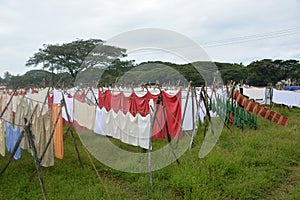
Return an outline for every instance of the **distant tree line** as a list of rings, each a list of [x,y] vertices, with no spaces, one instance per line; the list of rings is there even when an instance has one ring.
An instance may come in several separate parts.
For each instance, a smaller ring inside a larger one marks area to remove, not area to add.
[[[7,84],[11,87],[41,87],[45,86],[68,87],[72,87],[76,79],[82,82],[98,81],[98,86],[104,86],[116,84],[132,85],[149,84],[149,82],[159,82],[163,84],[180,85],[186,85],[190,80],[197,86],[213,83],[212,73],[217,73],[211,69],[212,64],[218,67],[218,72],[221,76],[224,84],[230,81],[238,82],[242,82],[249,85],[260,86],[275,85],[278,81],[290,79],[293,84],[300,85],[300,64],[298,60],[278,60],[266,59],[255,61],[247,65],[234,63],[208,62],[197,62],[179,65],[174,63],[157,61],[146,62],[137,64],[132,60],[126,60],[126,50],[118,47],[106,45],[104,40],[94,39],[88,40],[77,40],[69,43],[61,44],[46,44],[30,57],[26,63],[26,66],[40,66],[44,70],[33,70],[29,71],[23,75],[12,75],[8,72],[4,72],[4,77],[0,79],[0,84]]]
[[[136,84],[136,85],[147,84],[144,80],[148,80],[151,82],[155,82],[158,78],[161,83],[176,85],[179,79],[178,74],[182,75],[187,81],[193,81],[194,85],[199,86],[205,84],[203,77],[199,73],[194,66],[203,64],[206,62],[200,62],[181,65],[167,62],[151,62],[151,69],[148,67],[146,72],[142,66],[146,63],[142,63],[138,65],[131,61],[123,61],[117,60],[106,68],[99,81],[98,86],[105,86],[112,85],[116,83],[127,85]],[[279,60],[263,59],[265,60],[255,61],[246,66],[234,63],[224,63],[216,62],[215,64],[218,68],[224,83],[225,84],[232,80],[237,83],[241,81],[246,84],[254,86],[262,86],[273,85],[282,80],[290,79],[296,85],[300,85],[300,64],[298,60]],[[0,77],[0,83],[6,83],[12,87],[16,87],[17,86],[21,88],[28,87],[43,87],[44,85],[48,86],[65,87],[72,87],[74,79],[71,74],[66,72],[56,73],[40,70],[31,70],[22,75],[12,75],[6,71],[3,78]],[[159,67],[162,65],[167,66],[175,70],[165,70]],[[91,70],[90,74],[93,74],[93,70]],[[178,71],[177,75],[174,71]],[[150,80],[152,76],[154,79]]]

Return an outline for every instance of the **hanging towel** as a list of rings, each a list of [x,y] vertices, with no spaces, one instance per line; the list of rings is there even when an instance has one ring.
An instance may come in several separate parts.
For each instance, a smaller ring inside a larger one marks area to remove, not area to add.
[[[138,118],[138,126],[139,142],[139,146],[145,149],[149,149],[149,144],[151,137],[151,129],[150,114],[144,117],[138,114],[137,116]],[[150,149],[152,148],[151,146]]]
[[[81,102],[75,99],[74,102],[74,120],[76,120],[79,125],[85,127],[90,130],[92,130],[94,129],[93,125],[94,126],[96,110],[96,106],[94,105],[89,105],[86,103]]]
[[[55,123],[58,117],[58,121],[56,125],[53,138],[54,142],[54,149],[55,157],[62,159],[63,159],[64,152],[63,145],[63,130],[62,125],[63,127],[62,120],[62,116],[61,112],[59,116],[59,114],[61,107],[60,105],[53,105],[52,108],[52,127],[54,128]]]
[[[96,112],[94,126],[94,132],[101,135],[105,135],[104,124],[104,108],[100,109],[98,106],[96,109]]]

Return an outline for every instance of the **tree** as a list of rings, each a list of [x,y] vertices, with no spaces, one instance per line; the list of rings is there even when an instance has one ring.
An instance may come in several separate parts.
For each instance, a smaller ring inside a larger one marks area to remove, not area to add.
[[[275,84],[279,81],[285,78],[285,72],[281,67],[281,61],[277,60],[274,61],[270,59],[264,59],[264,60],[252,62],[247,67],[248,72],[247,83],[251,85],[260,86],[265,86],[270,84],[274,85]]]
[[[126,56],[126,50],[124,49],[112,46],[104,45],[104,41],[97,39],[91,39],[87,40],[77,40],[69,43],[59,44],[51,45],[53,44],[45,44],[26,62],[26,66],[36,66],[43,63],[43,67],[52,71],[54,70],[62,72],[68,72],[72,76],[74,80],[82,68],[82,66],[87,67],[102,67],[107,65],[117,58]]]
[[[283,61],[282,60],[281,67],[285,72],[285,79],[289,79],[289,78],[296,84],[300,84],[300,64],[298,60],[285,60],[287,61]]]
[[[4,74],[4,79],[5,83],[9,83],[12,77],[12,73],[11,75],[7,70]]]

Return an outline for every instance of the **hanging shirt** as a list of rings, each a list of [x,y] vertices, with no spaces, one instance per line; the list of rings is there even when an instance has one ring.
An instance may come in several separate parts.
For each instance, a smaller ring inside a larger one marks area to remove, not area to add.
[[[7,150],[8,152],[12,153],[15,146],[20,135],[20,128],[14,129],[11,124],[7,123],[5,123],[6,140],[6,144]],[[14,155],[14,159],[17,160],[20,158],[21,158],[21,152],[20,145],[17,149],[17,150]]]

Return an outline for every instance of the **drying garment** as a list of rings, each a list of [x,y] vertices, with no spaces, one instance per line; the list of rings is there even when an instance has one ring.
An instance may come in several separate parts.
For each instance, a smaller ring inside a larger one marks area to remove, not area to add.
[[[139,112],[142,116],[146,116],[150,111],[148,93],[141,95],[143,96],[138,96],[137,94],[133,92],[129,95],[127,96],[122,92],[121,92],[117,94],[112,94],[111,91],[107,90],[104,92],[98,91],[98,104],[100,108],[104,107],[108,112],[112,108],[116,113],[120,110],[122,110],[125,115],[128,111],[134,116]]]
[[[15,130],[11,124],[7,123],[5,123],[6,141],[6,145],[8,153],[9,151],[11,154],[16,144],[21,132],[20,133],[20,128],[18,128]],[[21,158],[21,153],[20,144],[18,148],[14,155],[14,159],[17,160]]]
[[[150,114],[144,117],[138,114],[137,116],[138,118],[138,141],[139,139],[138,144],[139,146],[145,149],[149,149],[150,142],[151,136],[151,129]],[[151,145],[150,148],[151,149],[152,149]]]
[[[41,90],[37,93],[29,94],[25,95],[25,97],[32,101],[33,105],[34,108],[38,103],[40,107],[41,112],[42,110],[42,115],[46,114],[48,110],[48,104],[47,106],[48,101],[48,97],[49,93],[48,94],[49,88],[44,88],[46,89]],[[45,101],[45,105],[44,103]]]
[[[11,97],[11,95],[5,94],[3,95],[2,96],[2,110],[4,110],[6,108],[5,112],[3,114],[2,119],[7,122],[12,122],[13,116],[12,107],[12,103],[10,102],[9,104],[9,101]]]
[[[253,99],[255,101],[260,103],[261,104],[266,104],[266,88],[249,87],[244,87],[243,90],[243,94],[244,96],[248,96],[250,98],[248,99]]]
[[[109,112],[111,108],[112,94],[109,90],[104,91],[106,92],[100,92],[102,91],[98,90],[98,105],[101,109],[102,108],[104,107],[108,113],[108,110]]]
[[[62,119],[62,115],[60,111],[61,110],[61,106],[59,105],[53,105],[52,108],[52,125],[53,129],[56,121],[57,120],[58,120],[55,128],[53,137],[54,143],[54,149],[55,157],[62,159],[63,159],[64,152],[63,141],[63,128]]]
[[[89,105],[86,103],[81,102],[75,99],[74,102],[74,120],[76,120],[79,125],[85,127],[90,130],[93,130],[94,126],[96,110],[96,106],[94,105]]]
[[[126,123],[125,132],[122,133],[122,135],[127,135],[128,137],[128,144],[135,146],[138,146],[139,142],[139,133],[138,120],[138,116],[134,116],[129,112],[128,112],[125,117],[126,119]]]
[[[149,114],[150,112],[149,100],[148,95],[147,93],[142,96],[139,97],[136,93],[132,93],[129,98],[130,98],[129,103],[129,110],[132,115],[135,116],[138,114],[142,115],[140,116],[145,116]]]
[[[12,112],[16,112],[17,110],[18,98],[20,97],[16,94],[15,94],[12,99],[11,103],[12,105]]]
[[[21,97],[19,102],[17,106],[17,109],[15,117],[15,123],[20,129],[22,131],[24,130],[25,122],[24,118],[29,118],[27,117],[27,113],[28,111],[30,106],[29,103],[25,97]],[[29,150],[29,145],[27,137],[23,137],[20,144],[20,147],[23,149]]]
[[[62,98],[62,91],[60,90],[54,89],[53,92],[53,104],[61,104]]]
[[[192,130],[196,127],[197,115],[197,106],[195,96],[193,99],[190,91],[188,98],[187,99],[187,94],[186,92],[183,96],[182,94],[182,104],[181,102],[182,110],[182,119],[183,121],[182,126],[182,130]],[[184,113],[185,111],[185,115]]]
[[[291,106],[300,107],[300,93],[296,92],[290,91],[279,90],[273,89],[273,96],[272,101],[277,104],[285,104],[283,105]]]
[[[52,138],[51,140],[51,134],[52,130],[51,123],[51,113],[49,110],[44,116],[43,114],[42,121],[43,127],[41,136],[40,141],[42,142],[40,146],[40,150],[44,151],[44,150],[46,147],[47,142],[50,140],[50,144],[47,149],[42,160],[41,161],[41,166],[45,167],[54,166],[54,143]],[[40,154],[39,156],[41,156]]]
[[[123,143],[129,144],[130,140],[129,142],[129,131],[128,133],[129,128],[128,125],[129,127],[129,118],[121,111],[120,110],[117,114],[116,119],[117,119],[116,123],[118,127],[119,128],[115,131],[118,131],[120,134],[120,138]]]
[[[111,133],[113,129],[113,119],[112,112],[110,111],[106,111],[108,110],[104,109],[104,135],[111,136],[113,135]]]
[[[170,95],[163,91],[162,93],[162,97],[164,105],[165,106],[162,106],[162,102],[159,103],[161,103],[158,109],[156,117],[159,119],[155,120],[154,123],[152,135],[153,138],[164,138],[168,137],[167,132],[169,132],[169,135],[173,138],[178,138],[181,134],[181,122],[182,118],[181,105],[182,96],[181,94],[181,90],[180,90],[175,94],[177,95]]]
[[[47,143],[51,136],[51,114],[49,110],[45,115],[41,115],[41,114],[38,107],[37,109],[33,116],[32,121],[31,129],[32,133],[34,136],[34,140],[37,152],[37,155],[40,159],[46,147]],[[49,146],[46,151],[44,156],[40,164],[45,167],[53,166],[54,164],[53,143],[53,142],[52,138]]]
[[[126,97],[123,92],[121,92],[117,94],[113,94],[111,100],[111,107],[115,112],[116,114],[120,109],[125,115],[128,112],[129,108],[129,97]]]
[[[250,100],[241,94],[237,91],[235,91],[233,95],[234,100],[242,107],[248,111],[253,113],[257,116],[259,115],[277,124],[284,126],[286,126],[288,121],[288,118],[281,115],[262,105],[257,102],[254,102]]]
[[[138,146],[139,129],[138,128],[138,117],[136,116],[134,116],[130,113],[129,112],[125,115],[123,112],[119,111],[118,116],[119,114],[119,123],[121,135],[121,140],[124,144],[125,143],[135,146]]]
[[[64,120],[68,121],[68,115],[67,117],[66,107],[70,118],[70,121],[73,122],[73,104],[74,100],[71,96],[70,98],[69,95],[64,95],[65,102],[66,104],[62,109],[62,116]]]
[[[94,126],[94,132],[101,135],[105,135],[104,128],[104,108],[100,109],[98,106],[96,109],[95,119]]]
[[[141,146],[142,148],[149,149],[149,139],[151,135],[150,132],[150,113],[145,117],[143,117],[139,114],[135,116],[128,112],[125,114],[121,111],[115,113],[112,109],[108,112],[104,109],[102,109],[103,113],[104,132],[102,135],[112,136],[113,138],[121,140],[124,143],[129,144],[135,146]],[[99,111],[99,116],[102,115]],[[96,123],[99,124],[99,119]]]
[[[200,104],[198,112],[199,118],[201,122],[205,122],[204,121],[206,114],[206,110],[204,102],[205,101],[201,101]],[[212,114],[211,110],[210,113],[211,114]]]
[[[6,146],[5,141],[5,136],[4,121],[2,120],[0,120],[0,155],[5,156],[5,144]]]
[[[110,123],[112,124],[111,129],[111,136],[117,139],[121,139],[125,144],[127,142],[126,138],[122,138],[121,135],[121,130],[124,129],[125,121],[125,116],[123,112],[121,111],[120,111],[117,113],[115,113],[113,109],[110,110],[112,118],[111,116],[112,121],[111,119]]]
[[[36,110],[33,114],[31,124],[31,130],[33,137],[34,135],[33,139],[35,143],[35,145],[37,152],[39,158],[40,155],[40,151],[42,151],[40,147],[42,142],[40,139],[41,133],[42,135],[43,123],[42,116],[40,114],[39,105],[37,105],[37,109]]]

